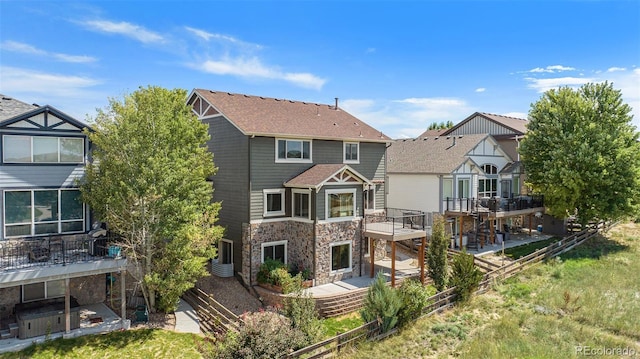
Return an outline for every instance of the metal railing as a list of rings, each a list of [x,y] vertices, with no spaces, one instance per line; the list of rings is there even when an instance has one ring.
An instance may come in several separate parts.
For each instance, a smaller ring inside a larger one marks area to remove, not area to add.
[[[0,271],[8,271],[39,266],[62,265],[99,260],[110,257],[117,257],[121,255],[119,247],[109,245],[115,241],[115,237],[101,237],[93,238],[86,234],[82,235],[49,236],[7,240],[0,243]]]
[[[394,234],[401,229],[427,230],[432,225],[432,218],[430,212],[428,215],[425,211],[407,209],[391,208],[386,208],[384,213],[365,214],[364,221],[364,227],[365,231],[370,230],[379,231],[387,233]]]
[[[468,198],[455,198],[447,197],[444,202],[446,211],[455,212],[487,212],[514,211],[544,207],[544,195],[522,195],[508,198],[500,197]]]

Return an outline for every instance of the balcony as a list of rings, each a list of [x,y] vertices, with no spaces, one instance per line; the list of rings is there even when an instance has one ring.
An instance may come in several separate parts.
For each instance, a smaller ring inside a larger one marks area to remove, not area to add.
[[[95,274],[121,270],[126,264],[126,259],[122,258],[120,248],[112,245],[114,238],[103,237],[93,238],[86,234],[85,235],[55,236],[17,239],[0,242],[0,288],[46,279],[70,277]]]
[[[392,208],[387,208],[384,213],[366,214],[364,218],[364,236],[369,237],[394,241],[419,238],[425,237],[427,232],[431,229],[431,216],[422,211],[416,210]]]
[[[541,195],[522,195],[508,198],[497,197],[469,198],[445,198],[445,207],[446,213],[453,214],[457,213],[464,214],[480,214],[485,213],[492,217],[507,217],[531,213],[544,211],[544,197]]]

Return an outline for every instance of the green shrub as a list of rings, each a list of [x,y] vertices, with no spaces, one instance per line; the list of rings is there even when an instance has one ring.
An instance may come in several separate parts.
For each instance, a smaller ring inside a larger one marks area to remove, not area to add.
[[[433,287],[424,287],[420,281],[410,279],[402,282],[397,291],[402,303],[402,306],[398,314],[398,325],[401,326],[405,325],[420,316],[422,312],[429,304],[429,298],[436,293]]]
[[[456,287],[455,292],[457,295],[457,300],[462,303],[467,302],[470,298],[472,293],[477,289],[479,284],[482,279],[483,275],[474,264],[474,256],[466,253],[463,249],[463,252],[454,257],[452,265],[452,285]]]
[[[397,292],[390,287],[386,285],[386,280],[383,273],[379,272],[374,281],[370,287],[364,300],[364,306],[361,312],[361,316],[366,323],[376,320],[380,327],[380,332],[384,333],[394,328],[398,321],[398,313],[403,305]]]
[[[300,273],[294,277],[295,281],[290,289],[292,293],[283,300],[283,312],[291,321],[292,327],[301,331],[305,336],[305,341],[304,345],[310,345],[320,340],[322,336],[323,330],[322,322],[316,309],[315,300],[310,293],[305,293],[301,284],[302,275]]]
[[[430,239],[426,254],[426,260],[428,268],[428,276],[432,279],[437,290],[442,292],[447,286],[448,277],[447,254],[447,249],[449,245],[449,239],[446,237],[444,223],[444,219],[439,217],[434,219],[431,239]]]
[[[215,357],[223,359],[243,359],[247,358],[258,359],[268,359],[282,357],[288,353],[303,347],[305,342],[304,334],[299,330],[292,327],[289,319],[274,312],[263,311],[259,312],[250,313],[244,316],[244,324],[238,333],[231,331],[225,336],[216,353]]]
[[[275,284],[273,279],[271,276],[272,271],[281,268],[286,268],[286,265],[278,260],[268,259],[263,262],[260,267],[257,275],[257,279],[258,283],[267,284]]]

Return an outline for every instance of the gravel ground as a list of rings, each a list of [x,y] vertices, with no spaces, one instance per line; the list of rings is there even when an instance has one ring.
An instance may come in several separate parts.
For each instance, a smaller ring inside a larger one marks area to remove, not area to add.
[[[211,295],[217,301],[236,315],[240,315],[246,312],[253,312],[258,311],[263,308],[262,303],[245,288],[235,277],[227,278],[220,278],[213,275],[200,279],[196,284],[198,288]]]

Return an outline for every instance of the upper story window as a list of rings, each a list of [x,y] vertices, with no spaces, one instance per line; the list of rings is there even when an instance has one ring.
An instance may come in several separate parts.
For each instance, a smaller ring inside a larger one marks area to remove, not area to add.
[[[278,139],[276,141],[276,162],[311,162],[312,159],[311,154],[311,140],[300,140]]]
[[[359,143],[355,142],[344,142],[344,163],[359,163]]]
[[[80,191],[69,189],[53,190],[26,190],[4,191],[4,224],[5,238],[10,237],[29,236],[62,233],[75,233],[84,231],[84,206],[80,197]]]
[[[356,193],[356,189],[347,189],[341,190],[335,189],[337,190],[326,190],[326,220],[346,220],[353,219],[356,214],[356,204],[355,206]]]
[[[264,213],[263,213],[265,217],[272,216],[280,216],[285,214],[285,189],[263,189],[264,207]]]
[[[27,136],[23,135],[3,135],[3,163],[82,163],[84,160],[84,138],[72,137]]]
[[[292,189],[292,205],[293,217],[309,219],[310,217],[310,207],[311,203],[310,198],[310,190]]]
[[[486,164],[482,166],[482,168],[486,175],[487,174],[498,174],[497,167],[491,164]]]

